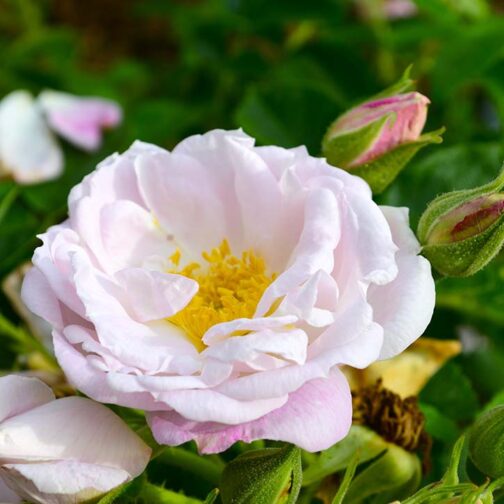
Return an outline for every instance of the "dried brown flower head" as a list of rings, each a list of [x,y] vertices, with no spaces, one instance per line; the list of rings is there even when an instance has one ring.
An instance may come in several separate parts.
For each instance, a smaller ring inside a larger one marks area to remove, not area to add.
[[[399,446],[410,452],[420,451],[423,459],[424,471],[428,470],[430,450],[432,443],[430,437],[425,430],[425,418],[418,406],[417,398],[413,396],[403,399],[397,394],[383,387],[381,378],[373,385],[362,388],[353,394],[353,419],[354,423],[368,426],[380,435],[387,441]]]

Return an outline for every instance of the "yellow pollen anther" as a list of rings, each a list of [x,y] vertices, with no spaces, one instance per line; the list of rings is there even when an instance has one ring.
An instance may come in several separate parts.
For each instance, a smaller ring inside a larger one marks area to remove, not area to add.
[[[188,305],[182,310],[167,320],[183,329],[191,341],[201,352],[205,347],[202,338],[206,331],[213,325],[239,318],[251,318],[263,293],[276,277],[275,273],[267,274],[265,261],[251,250],[243,252],[240,259],[232,254],[227,240],[223,240],[220,246],[201,254],[207,264],[203,266],[195,262],[189,264],[180,269],[176,268],[169,272],[185,276],[194,280],[199,284],[199,290]],[[182,254],[178,250],[169,258],[177,268]]]

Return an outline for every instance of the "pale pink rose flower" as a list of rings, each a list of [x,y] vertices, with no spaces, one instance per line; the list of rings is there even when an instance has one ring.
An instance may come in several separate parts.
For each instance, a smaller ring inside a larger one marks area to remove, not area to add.
[[[367,19],[374,20],[387,19],[393,21],[399,19],[404,19],[411,18],[418,14],[418,8],[413,0],[355,0],[358,14]]]
[[[102,139],[102,129],[116,127],[122,120],[122,111],[118,104],[110,100],[94,97],[80,97],[66,93],[47,90],[39,94],[38,101],[47,118],[49,126],[61,136],[81,149],[92,151],[96,150],[100,147]]]
[[[80,397],[69,397],[56,400],[50,388],[37,379],[12,375],[0,378],[0,479],[18,496],[30,502],[45,504],[62,504],[83,502],[92,499],[141,474],[149,461],[151,451],[139,437],[130,430],[124,422],[107,408],[88,399]]]
[[[69,193],[69,220],[48,230],[33,257],[34,266],[24,281],[22,295],[29,308],[52,324],[55,353],[70,382],[95,400],[145,409],[156,440],[173,446],[194,439],[203,453],[224,451],[237,440],[270,439],[288,441],[310,451],[324,450],[346,435],[351,423],[351,398],[348,385],[339,368],[342,364],[360,368],[398,354],[422,334],[430,320],[434,305],[434,286],[429,263],[418,254],[420,247],[408,224],[407,209],[376,206],[365,181],[309,155],[305,148],[254,147],[254,140],[242,132],[217,130],[185,139],[170,152],[138,141],[124,154],[109,157]]]
[[[383,125],[370,145],[354,159],[348,163],[348,167],[358,166],[369,162],[389,151],[403,144],[416,141],[420,136],[427,118],[427,107],[430,102],[428,98],[416,92],[411,92],[377,99],[366,102],[353,108],[339,118],[331,127],[327,136],[329,140],[335,137],[351,133],[380,120],[385,119]]]
[[[63,156],[60,148],[49,128],[37,104],[30,93],[26,91],[15,91],[1,100],[0,105],[0,175],[11,175],[17,182],[26,184],[40,182],[53,179],[61,174],[63,167]]]

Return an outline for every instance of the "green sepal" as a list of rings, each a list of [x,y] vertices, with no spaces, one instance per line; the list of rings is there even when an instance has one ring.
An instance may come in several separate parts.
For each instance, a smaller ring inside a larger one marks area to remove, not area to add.
[[[417,490],[421,481],[421,463],[417,455],[411,453],[396,445],[389,443],[387,451],[362,471],[353,479],[345,499],[345,504],[358,504],[369,501],[375,504],[386,504],[394,500],[405,498]]]
[[[355,171],[349,165],[364,152],[370,149],[386,123],[395,113],[389,113],[370,123],[360,128],[345,134],[337,135],[331,138],[331,131],[334,124],[341,118],[337,118],[329,127],[324,137],[322,144],[322,152],[324,156],[331,165],[344,169],[347,169],[352,172]]]
[[[282,448],[268,448],[244,453],[229,463],[223,472],[220,490],[223,504],[292,504],[296,502],[301,488],[302,473],[301,464],[301,450],[293,445],[287,445]]]
[[[470,432],[469,437],[469,456],[478,469],[485,474],[494,478],[499,478],[504,477],[504,404],[487,412],[477,419]]]
[[[90,501],[99,504],[116,504],[134,501],[140,492],[142,488],[147,482],[147,477],[144,472],[142,475],[113,489],[97,500]]]
[[[438,144],[442,142],[442,134],[445,130],[443,127],[438,130],[421,135],[416,141],[402,144],[366,164],[350,169],[349,172],[362,178],[369,184],[374,194],[380,194],[390,185],[420,149],[431,144]]]
[[[214,504],[216,501],[220,493],[219,489],[217,488],[215,489],[213,489],[207,496],[203,504]]]
[[[415,82],[410,76],[413,65],[409,65],[404,72],[400,79],[396,82],[384,90],[377,94],[367,99],[366,101],[371,101],[396,95],[411,91],[413,91],[415,87]]]

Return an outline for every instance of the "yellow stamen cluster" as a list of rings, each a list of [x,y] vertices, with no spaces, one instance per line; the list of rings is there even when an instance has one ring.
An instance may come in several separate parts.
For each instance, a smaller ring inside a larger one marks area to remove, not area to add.
[[[202,254],[205,265],[194,262],[178,269],[181,257],[180,251],[175,252],[170,258],[175,267],[171,272],[185,276],[194,280],[199,284],[199,290],[188,305],[178,313],[168,319],[172,323],[183,329],[192,342],[201,352],[205,347],[202,338],[206,331],[213,325],[239,318],[252,317],[262,294],[275,278],[276,274],[267,274],[265,261],[251,250],[243,252],[240,259],[232,254],[228,243],[225,239],[220,246]]]

